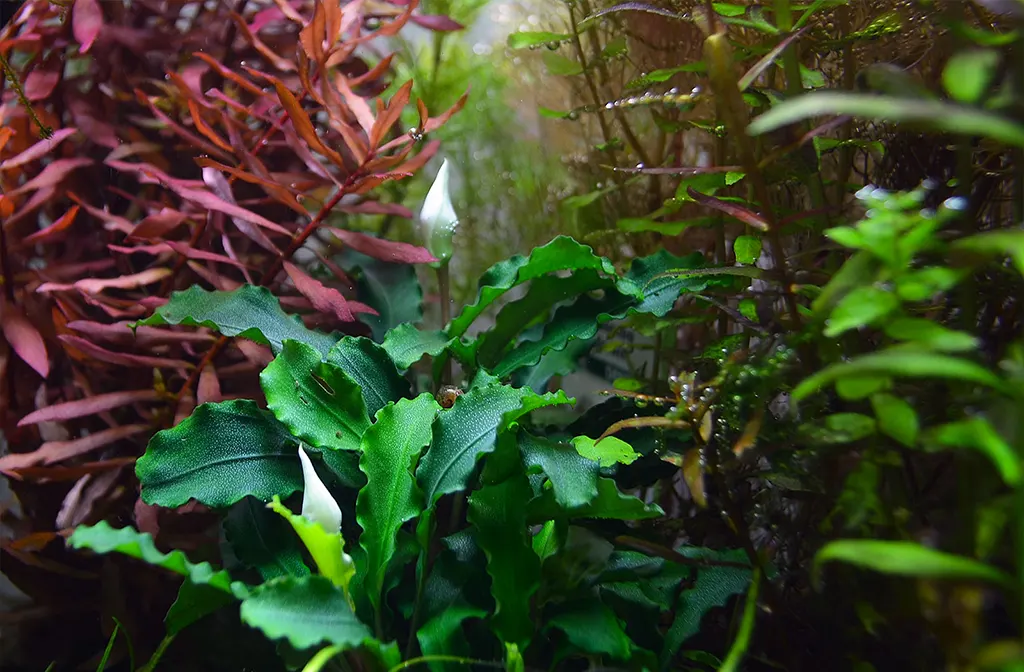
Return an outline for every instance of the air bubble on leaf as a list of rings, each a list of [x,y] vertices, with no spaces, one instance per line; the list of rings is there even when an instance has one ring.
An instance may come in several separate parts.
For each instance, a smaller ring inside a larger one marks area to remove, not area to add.
[[[945,200],[943,205],[946,209],[961,212],[966,210],[968,206],[968,203],[966,198],[959,196],[955,196]]]
[[[573,110],[568,113],[567,112],[566,118],[573,121],[578,120],[580,115],[578,111],[577,110]]]
[[[701,95],[703,91],[701,87],[700,86],[696,86],[692,88],[691,93],[690,95],[694,97]]]
[[[559,49],[562,44],[558,41],[551,41],[546,44],[547,49],[554,51]]]
[[[635,167],[635,170],[642,170],[646,167],[645,166],[642,162],[638,162]]]

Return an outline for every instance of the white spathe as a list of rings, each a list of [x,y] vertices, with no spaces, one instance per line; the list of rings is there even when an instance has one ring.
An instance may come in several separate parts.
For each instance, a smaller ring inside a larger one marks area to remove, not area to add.
[[[442,263],[449,261],[453,251],[452,240],[459,221],[451,200],[449,183],[450,177],[450,163],[445,159],[426,196],[420,214],[420,220],[426,242],[427,249]]]
[[[298,452],[302,468],[304,483],[304,488],[301,515],[307,519],[318,524],[329,534],[334,534],[339,531],[341,526],[342,514],[339,506],[317,474],[311,461],[301,445]]]

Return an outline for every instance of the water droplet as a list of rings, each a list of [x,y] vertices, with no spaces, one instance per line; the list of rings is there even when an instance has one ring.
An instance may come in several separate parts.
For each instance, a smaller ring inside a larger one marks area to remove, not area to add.
[[[562,44],[558,41],[551,41],[546,44],[546,46],[549,50],[554,51],[559,49]]]

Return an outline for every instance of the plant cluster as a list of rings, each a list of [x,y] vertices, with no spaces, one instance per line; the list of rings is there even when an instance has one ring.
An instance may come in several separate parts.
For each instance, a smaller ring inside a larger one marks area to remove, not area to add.
[[[408,4],[247,2],[186,12],[174,2],[108,6],[77,0],[69,9],[38,0],[20,13],[0,43],[11,87],[0,132],[7,442],[0,468],[25,484],[70,481],[54,528],[0,546],[23,567],[18,584],[74,574],[58,536],[72,549],[131,556],[183,576],[144,669],[186,662],[194,633],[228,633],[227,665],[246,666],[251,648],[266,669],[542,668],[1019,670],[1024,663],[1021,304],[1024,127],[1020,120],[1024,10],[1017,1],[883,7],[851,2],[696,3],[685,11],[642,3],[565,5],[566,29],[512,34],[509,48],[538,50],[549,72],[584,91],[583,104],[542,114],[601,134],[585,151],[587,170],[602,182],[562,201],[560,216],[574,232],[490,266],[459,310],[449,308],[449,257],[459,257],[446,163],[425,198],[426,248],[385,238],[395,218],[410,217],[402,184],[439,150],[431,135],[467,100],[434,117],[391,75],[394,58],[375,51],[408,22],[439,31],[431,55],[426,96],[441,96],[445,37],[461,21]],[[577,413],[558,380],[611,350],[641,362],[615,380],[606,402]],[[910,29],[949,44],[917,64],[872,61],[870,47]],[[678,25],[702,45],[651,71],[628,73],[652,48],[642,37]],[[442,324],[426,323],[415,263],[437,269]],[[133,622],[127,640],[112,636],[98,668],[117,655],[134,667]],[[134,506],[134,526],[104,522]],[[146,440],[138,460],[113,451]],[[123,486],[133,463],[140,496]],[[86,222],[103,226],[103,237],[81,235]],[[106,124],[115,104],[125,127]],[[907,150],[921,136],[934,150]],[[873,172],[889,189],[862,183]]]

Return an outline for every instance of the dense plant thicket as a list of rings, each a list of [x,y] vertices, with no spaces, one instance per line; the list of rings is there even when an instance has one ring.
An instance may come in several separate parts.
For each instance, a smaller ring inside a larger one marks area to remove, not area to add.
[[[417,184],[413,179],[439,149],[435,134],[468,100],[445,83],[447,40],[480,6],[302,2],[72,4],[28,2],[0,39],[7,79],[0,142],[4,436],[11,452],[0,459],[26,511],[2,546],[5,573],[48,612],[41,634],[87,611],[97,619],[33,658],[41,664],[197,669],[370,669],[500,667],[511,669],[885,669],[1020,670],[1024,664],[1024,504],[1021,309],[1024,120],[1020,119],[1024,6],[1015,1],[967,3],[693,3],[692,8],[572,1],[552,9],[550,25],[508,36],[512,54],[537,53],[551,88],[575,101],[539,111],[564,131],[579,191],[558,203],[560,236],[489,266],[465,302],[450,305],[461,246],[488,234],[486,220],[460,232],[448,190],[451,170],[472,188],[474,146],[452,139],[462,159]],[[610,352],[625,355],[605,402],[577,411],[559,381]],[[428,269],[436,273],[441,322],[423,319]],[[413,23],[435,32],[425,59],[402,37]],[[151,574],[125,555],[171,571]]]

